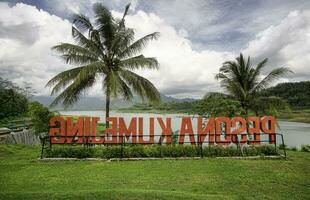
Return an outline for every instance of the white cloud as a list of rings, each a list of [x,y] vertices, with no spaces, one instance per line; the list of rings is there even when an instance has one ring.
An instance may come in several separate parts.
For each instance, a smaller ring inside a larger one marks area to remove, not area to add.
[[[290,12],[288,16],[282,20],[280,24],[275,26],[271,26],[265,30],[257,34],[255,39],[249,42],[248,47],[244,51],[246,54],[251,55],[256,57],[256,60],[266,58],[264,57],[270,58],[270,68],[280,67],[284,66],[289,67],[296,73],[293,76],[293,80],[310,80],[310,10],[303,11],[294,11]]]
[[[56,74],[73,66],[65,65],[50,48],[60,42],[72,42],[71,35],[71,25],[68,21],[32,6],[20,3],[10,8],[7,3],[0,3],[0,71],[13,81],[21,84],[24,81],[32,82],[40,94],[48,94],[50,89],[43,88],[47,81]],[[193,50],[188,30],[177,29],[167,23],[164,19],[153,13],[149,13],[139,10],[135,14],[127,15],[126,24],[136,30],[136,39],[152,32],[159,31],[162,36],[156,41],[152,41],[143,52],[146,56],[157,57],[161,67],[159,71],[141,71],[137,72],[152,81],[161,92],[177,97],[194,97],[199,98],[209,91],[216,91],[220,89],[219,84],[215,81],[214,77],[223,62],[234,58],[237,55],[233,52],[214,51],[206,48],[202,51]],[[250,42],[244,52],[259,60],[265,57],[270,57],[270,67],[288,65],[296,72],[295,79],[309,79],[310,39],[310,20],[309,11],[294,11],[277,26],[272,26],[257,34],[256,38]],[[102,94],[101,86],[97,85],[89,91],[88,95],[95,95]],[[123,14],[113,11],[113,15],[120,16]],[[78,10],[82,8],[78,6],[73,8]]]
[[[144,52],[145,55],[157,58],[160,64],[160,68],[159,72],[153,71],[138,71],[148,78],[164,93],[179,97],[187,97],[189,96],[199,98],[208,91],[214,91],[219,89],[218,85],[214,79],[214,77],[223,62],[234,57],[232,53],[228,52],[219,52],[210,50],[206,50],[199,52],[192,49],[190,41],[184,37],[184,33],[176,30],[156,15],[152,13],[148,14],[142,11],[138,11],[136,14],[127,16],[126,21],[126,25],[135,29],[136,33],[136,39],[153,32],[159,31],[161,35],[157,41],[152,41],[147,47]],[[121,17],[121,13],[114,13],[116,15]]]
[[[7,3],[0,3],[0,28],[10,30],[1,34],[0,35],[0,63],[1,73],[2,73],[13,81],[21,85],[24,81],[31,82],[37,91],[41,94],[48,94],[50,90],[44,87],[46,83],[55,73],[70,67],[70,66],[63,64],[56,54],[52,52],[50,48],[61,41],[71,41],[71,24],[67,21],[31,6],[20,3],[10,8]],[[30,42],[26,41],[35,33],[35,37]],[[28,29],[21,29],[22,25],[27,25]]]
[[[161,32],[161,36],[159,40],[151,43],[145,51],[145,55],[157,57],[161,65],[159,71],[139,71],[139,73],[150,79],[162,92],[177,96],[184,96],[188,95],[198,97],[202,96],[207,90],[215,90],[207,86],[215,84],[214,76],[220,64],[226,59],[232,56],[228,53],[217,52],[208,50],[201,52],[193,51],[189,40],[185,38],[171,26],[167,25],[164,20],[153,14],[147,14],[140,10],[136,14],[128,16],[126,20],[128,26],[135,28],[138,38],[152,32],[157,31]],[[18,83],[25,81],[32,82],[35,88],[42,94],[47,94],[50,90],[43,87],[50,77],[71,66],[63,64],[59,58],[49,49],[54,45],[60,42],[71,41],[71,24],[67,21],[31,6],[23,4],[18,4],[12,7],[8,7],[6,3],[0,3],[0,10],[1,13],[0,20],[1,26],[12,26],[32,23],[36,28],[38,33],[38,37],[32,44],[21,42],[9,35],[0,38],[1,43],[0,50],[1,68],[12,80]],[[101,94],[101,90],[98,85],[88,93],[91,95]],[[28,34],[24,31],[19,34]]]

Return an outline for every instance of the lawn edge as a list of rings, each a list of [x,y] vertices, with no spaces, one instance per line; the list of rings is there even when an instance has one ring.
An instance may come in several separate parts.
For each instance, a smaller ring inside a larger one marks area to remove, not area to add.
[[[112,158],[108,159],[100,158],[42,158],[38,158],[38,161],[42,162],[57,161],[103,161],[107,162],[116,161],[140,161],[159,160],[192,160],[211,159],[230,159],[245,160],[249,160],[268,159],[284,159],[288,158],[283,155],[279,155],[273,156],[275,155],[271,156],[248,156],[242,157],[238,156],[232,157],[165,157],[159,158],[153,157],[143,158],[145,157],[135,158]]]

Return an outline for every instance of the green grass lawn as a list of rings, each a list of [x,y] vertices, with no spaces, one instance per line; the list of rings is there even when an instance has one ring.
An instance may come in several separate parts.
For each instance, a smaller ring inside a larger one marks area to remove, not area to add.
[[[36,161],[40,153],[39,147],[0,145],[0,199],[273,199],[310,199],[310,153],[288,151],[288,160],[238,160],[230,158],[223,159],[209,158],[198,160],[168,160],[146,161],[105,162],[95,161],[65,161],[43,162]]]

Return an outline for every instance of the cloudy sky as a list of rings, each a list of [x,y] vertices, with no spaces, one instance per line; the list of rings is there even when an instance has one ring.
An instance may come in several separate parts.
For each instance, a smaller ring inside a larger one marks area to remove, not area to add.
[[[0,75],[22,85],[24,81],[32,83],[37,92],[42,95],[49,95],[50,89],[44,87],[47,81],[56,74],[66,69],[74,67],[63,63],[55,52],[51,52],[51,47],[61,42],[72,42],[71,33],[71,17],[73,13],[80,12],[90,17],[93,17],[92,4],[100,1],[112,10],[113,15],[120,16],[126,4],[131,1],[131,8],[126,20],[126,25],[135,29],[137,38],[155,31],[161,32],[161,37],[156,41],[151,42],[143,53],[148,56],[157,57],[160,64],[160,71],[139,71],[138,73],[146,77],[153,82],[160,92],[167,95],[181,98],[185,97],[200,98],[207,92],[222,90],[214,77],[223,62],[234,58],[241,52],[246,55],[250,55],[254,63],[266,57],[270,59],[266,72],[276,67],[286,66],[291,68],[295,73],[280,81],[293,81],[310,80],[310,0],[304,0],[164,0],[131,0],[40,0],[4,1],[0,0]],[[97,96],[102,93],[99,85],[88,91],[87,95]]]

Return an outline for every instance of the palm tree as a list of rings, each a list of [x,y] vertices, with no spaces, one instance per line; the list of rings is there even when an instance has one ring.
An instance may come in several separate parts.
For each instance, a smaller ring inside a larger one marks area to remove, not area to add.
[[[140,53],[150,40],[156,39],[160,36],[158,32],[154,32],[134,41],[134,30],[125,27],[125,16],[127,15],[130,4],[126,6],[122,19],[118,19],[114,18],[109,10],[103,4],[98,3],[93,6],[95,17],[94,23],[84,15],[80,14],[75,14],[73,19],[72,34],[76,44],[62,43],[51,48],[60,53],[66,63],[78,65],[78,67],[61,72],[50,80],[46,86],[53,86],[51,95],[61,92],[54,100],[51,105],[51,107],[61,102],[64,106],[68,106],[78,101],[81,94],[96,83],[98,79],[102,82],[102,86],[106,99],[106,120],[109,116],[110,104],[111,97],[122,97],[126,100],[130,100],[135,92],[142,100],[146,99],[152,102],[160,102],[160,93],[151,82],[132,71],[138,69],[158,69],[159,64],[155,57],[145,57]]]
[[[227,93],[226,98],[234,99],[240,102],[242,108],[245,115],[248,116],[249,110],[254,111],[258,116],[260,112],[271,112],[275,113],[278,108],[287,108],[287,105],[284,101],[277,97],[262,97],[259,95],[260,91],[270,86],[275,81],[284,76],[292,72],[289,68],[283,67],[277,68],[272,70],[268,75],[263,78],[261,78],[262,69],[263,70],[267,63],[268,59],[266,58],[255,66],[251,65],[251,61],[249,56],[247,60],[245,60],[242,54],[240,54],[240,57],[236,58],[236,61],[228,61],[223,64],[219,71],[221,71],[216,75],[216,79],[220,81],[221,86],[224,87]],[[217,96],[223,99],[223,95],[213,93],[212,96]]]

